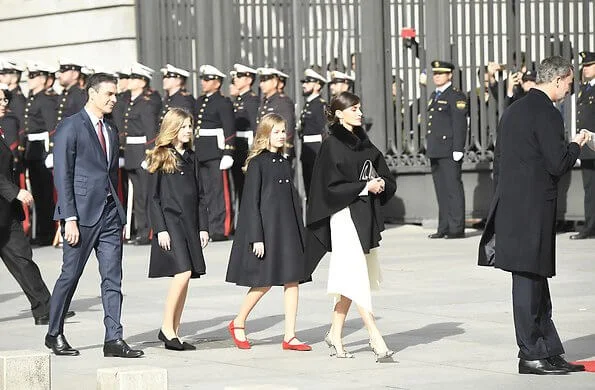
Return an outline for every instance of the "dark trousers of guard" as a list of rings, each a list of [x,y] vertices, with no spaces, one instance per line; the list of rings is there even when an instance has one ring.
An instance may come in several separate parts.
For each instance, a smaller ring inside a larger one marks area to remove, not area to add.
[[[221,239],[224,237],[229,237],[232,233],[233,214],[232,210],[228,172],[219,170],[220,159],[212,159],[214,160],[203,161],[199,163],[199,171],[200,179],[204,189],[206,199],[209,218],[209,232],[213,240]]]
[[[91,253],[94,248],[98,262],[101,279],[101,295],[104,312],[105,341],[110,341],[123,337],[123,328],[120,321],[122,301],[121,285],[122,275],[122,225],[120,221],[115,201],[110,196],[106,202],[100,220],[93,226],[79,226],[79,241],[74,247],[64,242],[62,271],[54,287],[51,300],[50,320],[48,330],[48,334],[52,336],[63,334],[64,320],[84,268]],[[64,234],[64,227],[62,223],[62,234]]]
[[[301,157],[303,178],[306,195],[307,198],[310,190],[310,186],[314,164],[317,154],[320,148],[321,143],[317,142],[313,142],[309,143],[304,142],[302,145]]]
[[[457,162],[450,158],[431,158],[431,170],[437,198],[439,209],[438,227],[437,232],[444,234],[460,234],[464,233],[465,202],[463,184],[461,178],[462,161]]]
[[[136,237],[143,239],[148,238],[150,229],[149,226],[147,204],[148,206],[148,172],[141,168],[131,170],[127,170],[127,174],[132,183],[133,189],[133,208],[134,224],[136,233]]]
[[[585,224],[581,233],[588,236],[592,236],[595,235],[595,160],[589,159],[583,159],[581,162],[581,169],[584,192],[584,202]]]
[[[50,304],[50,294],[46,285],[43,280],[38,267],[32,260],[32,251],[28,240],[24,233],[21,223],[14,219],[6,227],[0,228],[0,255],[8,270],[13,276],[25,294],[31,305],[32,314],[36,317],[43,316],[49,314]]]
[[[231,171],[233,179],[234,189],[234,195],[235,199],[234,205],[240,205],[243,192],[244,183],[245,179],[245,174],[242,170],[243,165],[244,165],[249,151],[248,142],[245,138],[236,137],[235,145],[234,162]]]
[[[44,164],[43,160],[28,160],[24,162],[26,167],[29,171],[29,177],[31,185],[31,190],[34,201],[36,216],[36,233],[40,242],[50,244],[54,236],[55,230],[55,223],[53,220],[54,205],[53,196],[53,181],[51,172]]]
[[[562,344],[552,320],[552,305],[547,278],[535,274],[512,272],[512,291],[513,309],[516,338],[519,349],[518,357],[527,360],[536,360],[563,354],[564,350]]]

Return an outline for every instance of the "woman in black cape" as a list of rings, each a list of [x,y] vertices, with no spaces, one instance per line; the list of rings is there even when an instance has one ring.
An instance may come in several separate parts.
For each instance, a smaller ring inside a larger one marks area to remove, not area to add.
[[[331,251],[327,292],[334,296],[334,309],[331,327],[325,339],[331,350],[331,355],[343,358],[354,356],[344,350],[342,343],[342,333],[344,322],[352,301],[356,303],[360,314],[369,333],[370,345],[378,361],[391,360],[394,353],[386,345],[375,323],[371,300],[371,290],[378,289],[381,279],[379,263],[374,248],[379,246],[384,225],[380,206],[388,201],[396,192],[396,182],[389,170],[382,153],[373,145],[362,127],[362,115],[359,97],[349,92],[343,92],[331,101],[329,112],[330,134],[321,146],[314,168],[310,193],[308,197],[306,250],[309,273],[313,272],[323,255]]]
[[[292,174],[290,163],[283,155],[285,148],[285,120],[277,114],[268,114],[260,120],[252,148],[246,160],[245,168],[246,176],[237,228],[233,243],[227,272],[226,281],[250,288],[235,319],[230,322],[228,329],[237,347],[241,349],[249,349],[250,345],[245,335],[244,329],[246,319],[259,300],[274,286],[284,286],[285,322],[285,336],[281,347],[287,350],[308,351],[312,348],[296,338],[295,329],[298,301],[298,283],[311,280],[310,274],[306,273],[304,250],[303,223],[301,219],[300,199],[293,185]]]

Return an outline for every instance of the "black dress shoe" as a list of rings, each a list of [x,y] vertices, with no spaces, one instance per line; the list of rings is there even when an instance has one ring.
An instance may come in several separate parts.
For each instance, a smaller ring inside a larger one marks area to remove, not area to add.
[[[579,233],[577,234],[571,235],[569,238],[572,240],[577,240],[593,238],[593,236],[588,235],[584,233]]]
[[[446,234],[445,238],[448,239],[458,239],[465,238],[465,233],[463,232],[459,232],[461,233]]]
[[[181,351],[185,349],[183,344],[182,343],[179,338],[175,337],[177,338],[168,339],[160,329],[158,336],[158,339],[164,342],[165,349]]]
[[[34,317],[35,323],[35,325],[48,325],[49,321],[49,312],[48,314],[36,317]],[[65,316],[65,318],[69,318],[74,316],[76,312],[72,311],[68,311]]]
[[[428,238],[432,239],[436,239],[443,238],[447,235],[446,234],[438,232],[428,235]]]
[[[569,372],[578,372],[585,371],[585,366],[578,364],[573,364],[568,362],[560,355],[555,355],[557,356],[548,357],[546,360],[553,366],[557,368],[563,369]]]
[[[518,365],[519,373],[522,374],[550,375],[561,375],[568,374],[568,371],[564,369],[556,367],[551,364],[545,359],[534,360],[530,360],[520,359]]]
[[[48,333],[45,338],[45,346],[53,351],[54,354],[60,356],[77,356],[80,354],[79,351],[71,347],[62,333],[56,336],[50,336]]]
[[[129,345],[122,339],[115,339],[117,340],[109,341],[105,342],[103,347],[104,357],[111,357],[134,358],[142,357],[145,353],[141,350],[135,350],[131,349]]]

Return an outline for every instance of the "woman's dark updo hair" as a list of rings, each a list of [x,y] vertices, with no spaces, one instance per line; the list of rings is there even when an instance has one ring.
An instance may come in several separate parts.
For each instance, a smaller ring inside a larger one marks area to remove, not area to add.
[[[342,111],[350,107],[360,104],[360,98],[356,95],[352,93],[345,91],[336,96],[332,99],[328,109],[327,110],[327,119],[330,124],[335,124],[339,122],[339,118],[334,115],[337,110]]]

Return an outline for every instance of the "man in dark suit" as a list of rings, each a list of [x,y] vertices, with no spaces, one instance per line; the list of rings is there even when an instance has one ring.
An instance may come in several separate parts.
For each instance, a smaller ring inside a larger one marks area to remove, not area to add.
[[[21,222],[24,218],[23,205],[28,206],[32,203],[33,198],[29,192],[23,189],[19,189],[15,179],[14,164],[14,156],[11,152],[10,141],[5,137],[8,131],[15,133],[18,126],[18,121],[15,117],[7,116],[8,104],[8,86],[0,83],[0,256],[8,269],[21,287],[31,305],[31,309],[36,325],[45,325],[49,322],[50,294],[41,276],[39,268],[32,260],[32,251],[28,240],[24,233]],[[68,312],[67,317],[74,316],[74,312]]]
[[[562,356],[564,349],[552,320],[552,306],[547,278],[555,276],[555,234],[557,187],[558,180],[574,166],[581,148],[590,139],[588,132],[580,132],[570,144],[565,141],[564,123],[560,112],[552,103],[560,101],[568,94],[573,80],[573,69],[571,63],[557,55],[544,60],[537,69],[536,87],[530,90],[527,95],[511,105],[504,113],[499,125],[494,164],[494,183],[496,188],[485,230],[480,242],[479,265],[491,265],[512,273],[512,294],[514,322],[519,353],[519,374],[560,374],[584,370],[584,366],[567,363]],[[494,247],[490,241],[495,238],[495,254],[489,249]]]
[[[595,133],[595,52],[581,52],[583,78],[584,84],[581,85],[576,100],[576,130],[585,129]],[[583,228],[579,233],[569,236],[572,240],[591,238],[595,238],[595,152],[588,148],[583,148],[580,155],[581,163],[581,169],[584,191],[584,204],[585,224]]]
[[[428,105],[427,144],[427,154],[431,162],[431,168],[438,204],[439,211],[437,232],[429,235],[429,238],[464,238],[465,201],[461,173],[467,130],[467,99],[465,94],[452,86],[452,72],[455,67],[452,63],[444,61],[432,61],[433,79],[436,89],[431,95]]]
[[[69,345],[64,335],[64,316],[69,306],[91,251],[95,249],[101,277],[101,292],[104,311],[105,339],[103,350],[104,356],[137,357],[144,355],[142,351],[131,349],[123,339],[123,329],[120,321],[122,298],[121,288],[122,270],[122,228],[125,222],[125,214],[116,192],[117,185],[118,153],[119,146],[117,132],[104,121],[104,116],[112,111],[116,101],[116,79],[110,75],[99,73],[89,77],[87,105],[80,112],[63,120],[58,126],[55,137],[54,162],[54,181],[58,199],[54,218],[60,222],[64,238],[62,271],[55,285],[51,301],[49,327],[44,344],[57,355],[77,356],[80,352]]]

